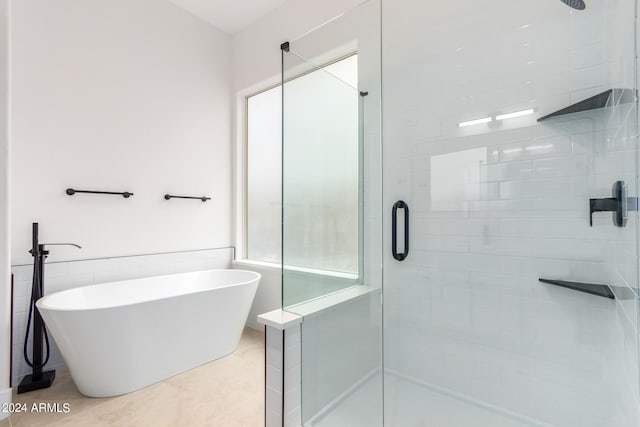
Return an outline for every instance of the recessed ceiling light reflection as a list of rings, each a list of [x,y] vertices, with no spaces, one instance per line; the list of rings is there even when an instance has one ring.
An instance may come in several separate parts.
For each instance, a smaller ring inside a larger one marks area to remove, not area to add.
[[[544,149],[553,148],[554,145],[552,144],[547,144],[545,145],[537,145],[529,146],[525,147],[525,150],[530,151],[540,150]]]
[[[511,154],[521,152],[524,150],[521,148],[514,148],[512,149],[504,149],[503,152],[505,154]]]
[[[486,118],[482,118],[469,121],[461,122],[457,125],[461,128],[480,124],[488,123],[492,121],[492,117],[484,117]]]
[[[534,113],[536,111],[533,109],[529,109],[525,110],[519,111],[508,113],[496,116],[496,120],[503,120],[518,117],[529,115]]]

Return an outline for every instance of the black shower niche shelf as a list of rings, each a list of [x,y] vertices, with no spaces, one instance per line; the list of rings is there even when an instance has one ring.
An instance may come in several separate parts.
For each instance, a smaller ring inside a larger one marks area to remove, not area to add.
[[[637,298],[638,293],[638,289],[634,289],[624,286],[611,286],[604,284],[598,284],[557,280],[540,278],[539,281],[545,283],[577,291],[610,299],[616,299],[625,300]]]
[[[636,91],[631,89],[619,89],[611,89],[594,96],[542,117],[536,121],[541,122],[559,116],[614,106],[615,105],[635,102],[636,95]]]
[[[597,284],[578,282],[574,282],[559,280],[553,280],[540,278],[539,281],[545,283],[562,287],[607,298],[611,299],[615,299],[615,296],[611,290],[608,285],[602,284]]]

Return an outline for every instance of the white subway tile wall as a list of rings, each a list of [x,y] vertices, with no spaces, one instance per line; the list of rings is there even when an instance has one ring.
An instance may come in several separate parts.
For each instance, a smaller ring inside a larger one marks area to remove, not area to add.
[[[265,427],[300,427],[302,418],[301,365],[301,344],[300,325],[296,324],[284,330],[266,325],[266,412]],[[284,371],[284,386],[283,383],[283,369]]]
[[[633,103],[536,122],[537,118],[611,88],[635,88],[634,4],[631,0],[589,1],[585,13],[572,11],[560,2],[430,2],[428,6],[409,0],[399,0],[383,11],[383,27],[387,26],[383,68],[384,88],[385,210],[398,198],[407,201],[411,209],[411,253],[407,260],[398,264],[388,254],[385,263],[385,370],[455,392],[538,421],[561,426],[635,426],[638,422],[638,300],[614,301],[539,283],[540,277],[608,284],[636,289],[638,285],[638,214],[631,212],[626,228],[613,227],[611,213],[595,213],[593,227],[589,227],[589,198],[611,197],[611,185],[618,180],[626,181],[631,196],[637,195],[637,108]],[[461,128],[458,122],[532,108],[532,115]],[[394,426],[394,391],[385,395],[387,423]],[[484,150],[483,157],[471,166],[461,159]],[[465,178],[464,185],[445,178],[448,169]]]
[[[81,261],[60,262],[45,264],[45,295],[72,288],[116,281],[210,269],[230,269],[233,256],[233,248],[216,249],[112,258]],[[31,370],[24,360],[23,351],[31,290],[33,266],[29,265],[12,266],[14,278],[13,313],[13,363],[12,380],[14,385],[18,384],[24,375],[30,374]],[[51,357],[45,369],[66,369],[60,353],[51,337]]]
[[[283,361],[284,335],[282,330],[272,327],[266,326],[266,361],[265,414],[265,427],[281,427],[283,423],[283,384],[282,380]]]
[[[302,384],[301,379],[302,365],[301,334],[300,325],[285,330],[285,340],[284,347],[285,361],[284,390],[285,394],[284,407],[284,427],[300,427],[302,423]]]

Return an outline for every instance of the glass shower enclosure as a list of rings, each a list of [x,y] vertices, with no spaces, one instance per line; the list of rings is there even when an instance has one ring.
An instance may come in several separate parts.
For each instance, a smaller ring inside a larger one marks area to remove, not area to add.
[[[640,424],[640,390],[638,316],[638,137],[636,0],[457,1],[371,0],[291,42],[283,52],[283,308],[302,315],[302,418],[304,426],[636,426]]]
[[[305,425],[339,425],[344,421],[335,419],[331,409],[338,400],[360,386],[375,389],[368,403],[371,407],[367,410],[374,425],[382,418],[382,285],[382,196],[380,112],[381,103],[379,2],[369,1],[350,12],[282,46],[283,74],[283,269],[282,292],[284,308],[305,318],[301,326],[301,412]]]

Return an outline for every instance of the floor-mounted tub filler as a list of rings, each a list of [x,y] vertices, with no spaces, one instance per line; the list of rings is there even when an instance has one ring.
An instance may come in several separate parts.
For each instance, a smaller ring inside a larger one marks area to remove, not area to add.
[[[239,270],[211,270],[115,282],[76,288],[48,295],[37,302],[37,306],[67,365],[75,383],[81,393],[90,397],[106,397],[128,393],[229,354],[237,348],[261,276],[254,272]]]

